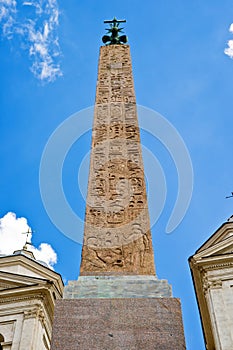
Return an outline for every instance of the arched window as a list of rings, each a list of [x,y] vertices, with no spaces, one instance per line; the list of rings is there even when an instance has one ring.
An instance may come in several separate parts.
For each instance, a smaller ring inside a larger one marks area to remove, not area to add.
[[[3,348],[1,344],[4,342],[4,338],[2,334],[0,334],[0,350],[3,350]]]

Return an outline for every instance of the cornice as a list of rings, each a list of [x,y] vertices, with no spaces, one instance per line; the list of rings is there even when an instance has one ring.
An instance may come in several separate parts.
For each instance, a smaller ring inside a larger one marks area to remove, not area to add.
[[[1,283],[0,281],[0,291],[5,290],[3,289],[8,289],[12,288],[12,284]]]
[[[15,302],[19,302],[29,300],[44,300],[44,295],[42,294],[40,294],[26,295],[23,294],[18,296],[16,295],[9,297],[5,296],[1,296],[0,300],[0,304],[3,304]]]
[[[233,254],[226,254],[224,255],[206,256],[199,258],[195,257],[197,256],[192,256],[189,260],[189,264],[191,269],[195,270],[196,269],[201,269],[201,267],[205,268],[214,269],[219,267],[220,268],[228,266],[233,266]]]
[[[50,280],[57,284],[57,287],[60,291],[62,293],[64,286],[62,279],[60,274],[43,265],[37,261],[26,256],[22,255],[9,255],[11,256],[6,256],[0,257],[0,271],[4,272],[11,273],[11,272],[6,271],[7,267],[19,265],[38,275],[39,276],[25,276],[27,277],[38,278]],[[16,275],[18,274],[16,273],[12,273]]]
[[[202,244],[200,248],[196,251],[194,255],[198,254],[212,246],[216,244],[215,242],[225,233],[227,233],[231,231],[232,230],[233,232],[233,222],[231,221],[226,221],[228,222],[224,222],[209,238],[209,239]]]
[[[220,268],[229,267],[233,267],[233,261],[231,262],[219,263],[206,265],[205,267],[206,269],[211,270]]]

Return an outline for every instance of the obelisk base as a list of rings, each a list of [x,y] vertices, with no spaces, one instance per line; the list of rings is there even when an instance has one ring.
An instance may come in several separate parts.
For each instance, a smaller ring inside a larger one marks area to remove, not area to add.
[[[171,287],[166,280],[161,280],[153,275],[124,275],[114,276],[111,275],[107,276],[79,276],[78,280],[74,281],[70,281],[64,290],[64,299],[99,298],[143,298],[160,297],[167,298],[172,297],[172,292]]]
[[[69,299],[57,300],[56,305],[51,350],[75,350],[79,349],[84,350],[161,350],[177,350],[186,349],[185,344],[181,312],[180,301],[175,298],[124,298],[110,299],[111,298],[100,299],[88,298],[90,299]]]

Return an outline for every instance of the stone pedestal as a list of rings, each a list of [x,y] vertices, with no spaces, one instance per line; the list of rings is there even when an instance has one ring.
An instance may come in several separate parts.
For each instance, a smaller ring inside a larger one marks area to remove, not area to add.
[[[79,349],[84,350],[156,350],[180,350],[185,349],[185,343],[182,322],[181,309],[179,300],[175,298],[132,298],[100,299],[90,298],[88,299],[57,300],[56,306],[51,350],[75,350]]]
[[[65,287],[64,294],[64,298],[68,299],[97,298],[156,298],[154,297],[165,298],[172,297],[171,287],[166,280],[160,280],[154,276],[138,275],[126,276],[80,276],[77,281],[69,281],[69,285]]]

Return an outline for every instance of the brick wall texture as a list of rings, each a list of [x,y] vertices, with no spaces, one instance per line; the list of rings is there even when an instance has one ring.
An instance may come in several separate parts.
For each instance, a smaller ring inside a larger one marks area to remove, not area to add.
[[[113,350],[155,350],[177,350],[186,349],[185,344],[180,302],[177,298],[128,298],[122,299],[63,299],[56,302],[51,350]]]

